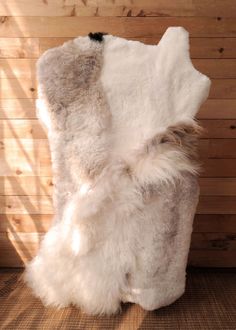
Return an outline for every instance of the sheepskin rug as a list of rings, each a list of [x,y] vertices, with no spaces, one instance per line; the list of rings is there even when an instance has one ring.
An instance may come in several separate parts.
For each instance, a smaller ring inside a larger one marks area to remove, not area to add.
[[[190,61],[188,32],[183,27],[169,27],[157,45],[148,45],[107,34],[97,33],[75,39],[45,52],[37,63],[39,97],[37,105],[39,117],[47,129],[50,146],[55,188],[53,198],[55,214],[53,224],[42,241],[38,254],[26,267],[25,280],[45,305],[64,307],[72,304],[81,308],[89,314],[113,314],[120,310],[120,302],[135,302],[147,310],[153,310],[172,303],[184,293],[185,288],[186,268],[194,215],[198,201],[199,189],[197,181],[198,165],[196,148],[200,129],[194,118],[202,103],[207,99],[211,83],[209,78],[195,69]]]

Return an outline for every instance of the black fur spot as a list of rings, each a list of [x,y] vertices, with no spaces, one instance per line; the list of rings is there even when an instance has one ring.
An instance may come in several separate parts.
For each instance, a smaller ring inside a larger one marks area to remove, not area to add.
[[[90,39],[98,42],[102,42],[103,40],[103,35],[106,35],[107,33],[100,32],[92,33],[90,32],[88,36],[89,36]]]

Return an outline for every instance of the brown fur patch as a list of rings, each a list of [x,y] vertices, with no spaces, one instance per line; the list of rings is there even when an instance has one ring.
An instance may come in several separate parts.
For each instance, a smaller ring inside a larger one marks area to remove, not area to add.
[[[175,146],[182,149],[185,154],[191,159],[195,160],[198,158],[197,155],[198,140],[204,129],[195,122],[194,124],[179,123],[178,125],[169,126],[166,131],[161,134],[157,135],[148,142],[146,146],[146,151],[149,152],[159,144],[167,144]]]
[[[139,155],[139,159],[142,159],[149,154],[154,154],[158,156],[158,150],[163,151],[157,147],[163,146],[166,145],[166,149],[177,150],[184,153],[188,158],[193,166],[200,170],[198,159],[198,141],[204,130],[195,122],[192,123],[194,124],[180,123],[177,125],[169,126],[163,133],[155,135],[154,137],[147,142]],[[156,186],[156,184],[148,184],[140,187],[141,191],[145,203],[150,203],[156,200],[160,192],[161,186]],[[167,186],[164,183],[163,186]],[[171,187],[174,189],[174,186]]]

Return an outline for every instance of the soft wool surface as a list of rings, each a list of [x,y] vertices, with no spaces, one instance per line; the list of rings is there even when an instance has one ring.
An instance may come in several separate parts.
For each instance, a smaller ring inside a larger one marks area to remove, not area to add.
[[[121,301],[135,302],[149,311],[170,304],[182,295],[185,289],[185,272],[191,236],[193,219],[198,199],[199,190],[196,178],[198,167],[196,160],[196,145],[199,129],[194,120],[196,113],[209,94],[210,79],[195,69],[190,61],[188,32],[183,27],[169,27],[158,44],[153,46],[109,35],[79,37],[60,46],[46,51],[37,63],[39,88],[38,115],[47,128],[51,152],[55,187],[53,196],[55,213],[54,223],[43,240],[38,254],[26,267],[25,279],[36,295],[47,305],[63,307],[73,304],[92,314],[112,314],[119,310]]]

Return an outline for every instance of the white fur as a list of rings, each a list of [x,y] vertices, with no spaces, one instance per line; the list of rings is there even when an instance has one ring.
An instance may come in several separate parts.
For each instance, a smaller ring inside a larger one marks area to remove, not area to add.
[[[82,36],[70,43],[46,52],[38,62],[39,92],[39,116],[47,127],[52,157],[54,176],[56,184],[54,194],[55,221],[42,242],[39,253],[27,266],[25,278],[35,293],[47,305],[65,307],[72,303],[92,314],[111,314],[118,311],[121,301],[136,302],[149,311],[171,303],[183,294],[185,286],[185,271],[191,235],[193,218],[198,199],[198,187],[195,176],[196,168],[186,154],[178,147],[159,144],[152,153],[143,154],[146,142],[157,134],[162,133],[170,126],[180,122],[193,123],[194,116],[209,94],[210,79],[194,69],[189,56],[188,32],[179,26],[167,29],[158,46],[150,46],[109,35],[104,36],[103,45]],[[83,88],[83,80],[74,91],[72,82],[74,70],[81,69],[78,78],[91,74],[90,69],[95,60],[95,71],[101,62],[101,73],[91,86]],[[69,63],[83,61],[81,67],[68,65],[68,74],[60,71]],[[86,68],[87,54],[97,55]]]

